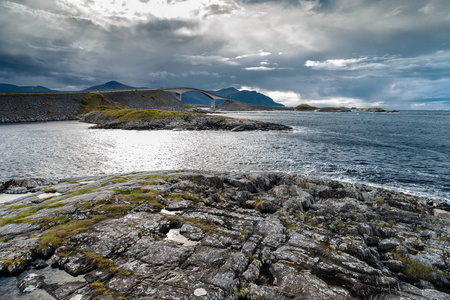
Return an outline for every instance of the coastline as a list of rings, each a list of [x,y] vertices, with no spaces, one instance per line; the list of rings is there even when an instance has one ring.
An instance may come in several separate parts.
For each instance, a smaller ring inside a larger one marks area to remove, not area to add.
[[[67,281],[49,285],[40,275],[19,277],[19,286],[33,290],[42,289],[56,298],[69,296],[91,297],[107,292],[116,297],[125,295],[139,297],[143,289],[155,297],[170,297],[174,293],[187,296],[201,293],[205,298],[248,297],[285,297],[301,295],[318,299],[368,297],[375,295],[386,297],[412,297],[416,299],[446,299],[450,291],[448,270],[450,266],[450,204],[436,200],[421,198],[367,186],[281,173],[236,173],[189,171],[161,171],[123,174],[116,176],[80,178],[33,187],[37,181],[16,181],[38,193],[60,193],[51,198],[41,199],[33,195],[0,207],[2,247],[0,251],[0,264],[3,275],[20,275],[28,266],[39,275],[39,270],[33,266],[40,258],[74,276],[83,275],[75,282]],[[163,279],[139,280],[151,274],[157,278],[168,272],[177,275],[177,289]],[[191,242],[190,246],[171,239],[180,234]],[[195,271],[195,266],[201,267],[201,272]],[[51,271],[49,266],[43,270]]]

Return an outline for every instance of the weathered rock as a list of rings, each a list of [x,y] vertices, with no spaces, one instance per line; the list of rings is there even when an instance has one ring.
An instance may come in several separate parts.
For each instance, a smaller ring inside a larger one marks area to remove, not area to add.
[[[49,285],[40,277],[28,276],[21,286],[23,291],[41,287],[57,299],[103,299],[123,297],[129,299],[154,298],[177,299],[389,299],[448,299],[450,260],[450,219],[434,216],[433,209],[447,209],[438,200],[432,201],[365,186],[287,174],[198,174],[190,172],[150,172],[93,179],[88,185],[61,183],[46,186],[46,191],[58,190],[63,194],[37,203],[32,202],[34,195],[21,199],[17,204],[7,204],[0,208],[0,274],[16,275],[31,267],[46,266],[38,257],[51,257],[52,264],[73,275],[84,275],[85,282],[70,280]],[[180,242],[171,235],[178,232],[191,243]],[[39,183],[30,181],[28,186],[39,189]],[[9,187],[20,185],[3,182]]]
[[[6,189],[5,193],[8,194],[26,194],[28,191],[26,187],[8,187],[10,188]]]
[[[185,223],[180,229],[180,233],[188,238],[192,240],[197,241],[201,240],[205,235],[201,229],[188,223]]]
[[[378,250],[381,252],[385,252],[392,251],[396,249],[396,247],[401,246],[401,244],[399,240],[394,238],[390,238],[388,239],[384,239],[379,242],[378,246]]]
[[[25,276],[19,276],[18,284],[19,290],[23,293],[31,292],[35,290],[43,287],[45,277],[34,273],[30,273]]]
[[[446,211],[441,209],[434,209],[433,211],[435,216],[440,217],[450,218],[450,211]]]

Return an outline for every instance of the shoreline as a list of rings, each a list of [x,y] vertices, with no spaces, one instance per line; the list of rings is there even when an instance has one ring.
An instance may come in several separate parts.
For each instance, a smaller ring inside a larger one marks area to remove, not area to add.
[[[356,180],[352,180],[352,178],[336,178],[324,176],[312,176],[302,173],[297,172],[275,171],[244,170],[230,171],[217,170],[175,169],[164,169],[162,170],[141,170],[132,172],[132,173],[153,172],[176,172],[180,171],[184,172],[188,171],[195,172],[195,171],[209,173],[251,174],[266,173],[285,174],[291,176],[301,176],[310,177],[319,180],[334,181],[346,184],[366,186],[372,188],[388,191],[401,194],[407,196],[415,197],[424,199],[428,199],[450,204],[450,198],[437,195],[428,194],[399,186],[390,186],[385,184]],[[79,175],[67,177],[41,177],[31,176],[0,177],[0,204],[18,200],[20,198],[35,194],[37,192],[33,192],[34,186],[25,193],[6,193],[6,189],[2,185],[2,180],[13,181],[42,180],[50,180],[58,183],[76,180],[97,180],[112,176],[121,176],[125,174],[129,174],[129,172],[120,173],[108,173],[93,175]],[[7,198],[11,198],[11,200],[6,200]],[[19,185],[15,187],[21,187]]]
[[[252,172],[215,172],[178,170],[129,173],[115,176],[76,178],[64,181],[17,181],[38,193],[54,195],[50,198],[33,195],[0,207],[0,271],[2,275],[16,276],[27,270],[27,275],[18,277],[17,283],[22,292],[44,291],[56,298],[75,297],[93,298],[106,292],[116,298],[121,296],[134,297],[149,296],[169,298],[176,294],[188,297],[194,293],[217,299],[246,297],[287,298],[295,295],[317,299],[342,298],[350,299],[374,296],[426,299],[446,299],[450,293],[450,204],[363,185],[282,173]],[[50,265],[78,278],[75,282],[69,278],[50,284],[43,275],[56,272]],[[176,287],[167,283],[164,274],[176,274]]]

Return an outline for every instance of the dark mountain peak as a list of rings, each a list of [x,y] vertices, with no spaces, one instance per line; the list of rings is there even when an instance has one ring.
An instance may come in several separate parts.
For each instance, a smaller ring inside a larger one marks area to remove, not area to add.
[[[42,86],[20,86],[9,84],[4,84],[0,83],[0,93],[47,93],[56,92],[52,90]]]
[[[235,88],[231,87],[229,88],[225,88],[218,91],[216,92],[231,93],[236,93],[240,91]]]
[[[100,85],[93,86],[86,89],[83,91],[112,91],[125,90],[136,89],[135,87],[129,86],[116,81],[109,81],[104,84]]]

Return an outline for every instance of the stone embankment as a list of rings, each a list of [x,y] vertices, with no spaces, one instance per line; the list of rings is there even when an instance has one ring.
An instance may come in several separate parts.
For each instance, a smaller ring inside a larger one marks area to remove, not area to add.
[[[43,290],[57,299],[450,299],[450,207],[448,203],[415,197],[372,187],[294,175],[276,174],[223,174],[184,172],[147,172],[93,179],[79,179],[52,184],[45,181],[16,181],[4,188],[9,190],[25,186],[36,193],[0,208],[0,269],[3,276],[19,276],[16,283],[22,292],[33,294]],[[44,275],[61,271],[77,277],[52,281]]]
[[[116,129],[139,130],[217,130],[240,131],[250,131],[259,130],[263,131],[274,130],[292,130],[292,128],[281,124],[251,120],[230,118],[228,117],[192,112],[174,112],[150,111],[144,111],[117,110],[113,111],[108,111],[104,112],[94,111],[82,116],[81,121],[98,124],[91,128]]]
[[[90,95],[97,93],[53,93],[51,94],[0,94],[0,123],[38,122],[44,121],[76,120],[84,99]],[[165,92],[158,90],[140,90],[138,91],[112,92],[102,92],[101,94],[110,101],[122,104],[129,108],[138,109],[150,109],[175,110],[181,111],[186,110],[184,104]]]

